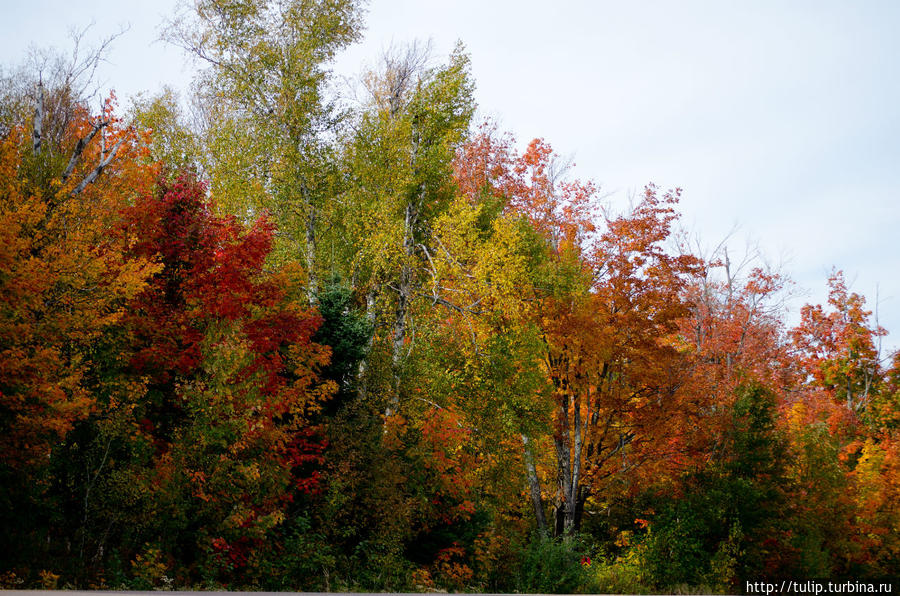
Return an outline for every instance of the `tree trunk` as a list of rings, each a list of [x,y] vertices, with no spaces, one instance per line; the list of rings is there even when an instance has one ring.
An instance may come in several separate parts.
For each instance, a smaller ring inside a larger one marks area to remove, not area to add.
[[[318,280],[315,266],[316,252],[316,238],[315,234],[316,216],[316,210],[312,205],[307,204],[308,211],[305,234],[306,246],[305,256],[308,281],[307,293],[309,306],[313,307],[317,306]]]
[[[572,477],[570,489],[566,502],[565,532],[570,533],[578,530],[580,525],[578,510],[579,502],[582,492],[580,487],[582,463],[582,452],[583,438],[580,401],[579,395],[572,396],[574,416],[574,438],[572,462]]]
[[[370,333],[367,342],[366,356],[360,360],[357,373],[358,387],[358,394],[360,398],[365,398],[367,393],[366,376],[368,368],[368,362],[374,342],[376,310],[375,310],[377,294],[377,289],[373,286],[366,294],[366,312],[365,316],[369,326]]]
[[[408,311],[412,290],[413,281],[412,276],[411,261],[414,255],[414,232],[418,217],[417,210],[413,203],[408,203],[405,210],[404,228],[403,257],[398,286],[398,301],[395,317],[392,344],[392,364],[394,388],[384,415],[389,416],[399,410],[400,400],[401,370],[405,355],[408,324]]]
[[[576,509],[581,468],[581,450],[582,444],[580,412],[578,398],[570,393],[568,381],[563,379],[557,381],[558,400],[557,421],[557,428],[554,438],[556,451],[558,475],[558,496],[560,504],[557,510],[557,520],[555,531],[556,535],[569,534],[575,529]],[[569,417],[569,409],[570,403],[575,407],[575,435],[573,438]]]
[[[33,145],[33,154],[37,155],[41,152],[42,136],[43,136],[42,129],[44,113],[44,93],[42,81],[38,82],[38,97],[35,106],[32,141]]]
[[[539,532],[543,535],[548,535],[548,527],[544,511],[540,485],[535,466],[533,452],[529,444],[529,439],[524,433],[521,437],[523,445],[526,476]]]

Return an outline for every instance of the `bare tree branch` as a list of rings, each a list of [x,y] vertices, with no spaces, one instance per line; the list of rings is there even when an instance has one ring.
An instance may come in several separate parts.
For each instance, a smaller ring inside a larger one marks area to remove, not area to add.
[[[111,163],[119,149],[128,137],[124,134],[113,146],[108,153],[102,154],[99,162],[74,189],[71,194],[76,195],[83,191],[87,186],[95,181],[107,166]]]
[[[67,165],[62,175],[62,182],[65,182],[72,174],[85,148],[99,131],[105,127],[111,122],[108,120],[99,120],[93,125],[90,133],[84,137],[79,139]]]

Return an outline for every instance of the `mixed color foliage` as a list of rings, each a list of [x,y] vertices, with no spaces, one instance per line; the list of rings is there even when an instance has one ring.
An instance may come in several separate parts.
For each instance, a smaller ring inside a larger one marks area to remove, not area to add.
[[[468,56],[459,46],[442,65],[430,62],[419,46],[386,53],[382,66],[361,78],[359,101],[341,103],[331,95],[329,61],[361,34],[361,6],[353,0],[293,0],[279,3],[198,1],[167,33],[201,63],[190,125],[171,90],[139,101],[125,114],[111,97],[92,113],[76,63],[5,79],[0,114],[0,575],[0,587],[157,588],[304,590],[626,592],[742,590],[742,582],[770,577],[885,577],[900,571],[900,357],[881,354],[882,327],[837,270],[828,281],[828,304],[804,306],[793,329],[783,304],[790,281],[752,256],[732,263],[724,244],[708,256],[691,249],[677,227],[680,191],[649,186],[622,211],[578,179],[542,139],[519,146],[490,123],[477,124]]]

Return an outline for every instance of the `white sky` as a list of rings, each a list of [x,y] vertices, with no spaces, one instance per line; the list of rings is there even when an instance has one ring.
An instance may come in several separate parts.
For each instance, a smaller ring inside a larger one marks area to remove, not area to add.
[[[651,180],[661,187],[683,187],[683,222],[710,245],[717,243],[737,224],[741,229],[729,244],[734,254],[743,250],[747,236],[757,241],[771,261],[785,261],[784,269],[814,303],[825,300],[824,285],[832,265],[844,270],[853,290],[865,294],[871,308],[879,286],[881,323],[898,336],[887,339],[886,347],[900,347],[900,256],[896,234],[900,234],[900,23],[900,3],[892,1],[751,1],[463,0],[372,0],[368,10],[366,39],[339,59],[336,70],[349,76],[376,62],[381,50],[392,43],[431,39],[438,60],[460,39],[471,54],[481,114],[495,117],[522,142],[543,136],[560,154],[575,156],[577,177],[594,179],[619,202]],[[20,63],[28,46],[68,48],[66,30],[96,22],[91,34],[95,39],[129,23],[132,29],[117,41],[100,77],[123,98],[142,90],[155,91],[165,83],[185,90],[191,74],[179,51],[155,41],[162,18],[172,13],[173,0],[150,2],[45,0],[26,3],[3,0],[0,24],[0,63]]]

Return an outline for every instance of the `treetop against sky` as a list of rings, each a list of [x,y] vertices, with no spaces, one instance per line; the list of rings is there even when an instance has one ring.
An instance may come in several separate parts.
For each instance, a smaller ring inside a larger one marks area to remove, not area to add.
[[[577,163],[579,177],[595,180],[617,205],[648,183],[685,189],[681,206],[685,225],[713,247],[737,226],[729,244],[734,254],[757,242],[771,262],[780,264],[806,294],[792,304],[796,321],[802,301],[822,302],[827,294],[823,282],[833,266],[845,271],[854,289],[874,301],[877,286],[881,322],[890,330],[900,329],[900,263],[891,238],[900,221],[896,206],[900,177],[900,65],[894,58],[900,51],[895,31],[900,24],[900,7],[889,1],[793,3],[711,4],[707,2],[615,2],[463,1],[451,3],[375,0],[366,6],[364,39],[337,56],[336,72],[351,79],[375,63],[385,48],[415,40],[432,40],[434,57],[445,56],[460,39],[471,54],[479,113],[496,118],[523,143],[540,136]],[[125,3],[102,0],[86,4],[51,0],[8,5],[0,30],[0,54],[7,64],[19,63],[28,47],[69,49],[68,31],[95,23],[86,36],[87,42],[129,27],[113,45],[99,78],[105,87],[114,87],[122,99],[166,85],[187,92],[193,72],[179,49],[158,40],[160,23],[176,14],[177,2]],[[889,336],[886,345],[899,345]]]

